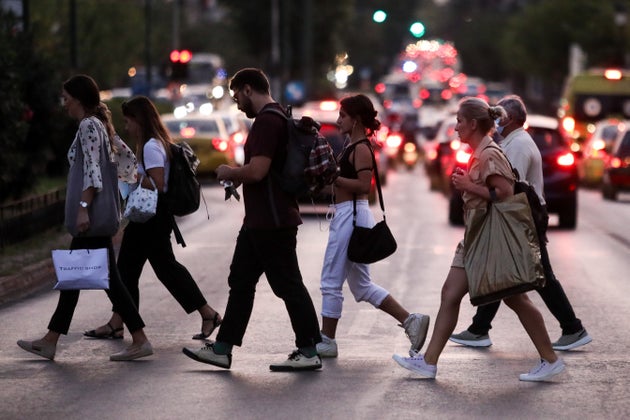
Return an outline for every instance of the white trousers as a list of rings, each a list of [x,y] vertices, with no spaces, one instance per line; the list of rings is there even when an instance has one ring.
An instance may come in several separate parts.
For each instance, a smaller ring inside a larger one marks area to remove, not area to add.
[[[322,309],[322,317],[337,319],[341,318],[343,299],[342,286],[346,280],[352,294],[357,302],[365,301],[370,303],[375,307],[379,307],[390,292],[371,282],[369,271],[369,265],[351,262],[347,256],[348,245],[353,229],[353,201],[347,201],[335,205],[335,213],[330,225],[329,237],[325,254],[321,277]],[[368,227],[374,226],[375,222],[367,200],[357,200],[357,226]]]

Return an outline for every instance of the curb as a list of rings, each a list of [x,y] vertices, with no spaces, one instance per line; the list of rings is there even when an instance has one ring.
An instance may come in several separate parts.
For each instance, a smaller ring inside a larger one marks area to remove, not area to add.
[[[8,276],[0,277],[0,305],[17,300],[44,289],[45,285],[52,289],[56,277],[51,257],[45,260],[31,265],[22,269],[20,273]]]

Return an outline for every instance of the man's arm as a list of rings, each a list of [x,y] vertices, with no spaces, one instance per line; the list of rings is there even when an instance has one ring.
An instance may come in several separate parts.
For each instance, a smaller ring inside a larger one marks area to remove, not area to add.
[[[229,180],[235,183],[235,184],[259,182],[266,176],[270,169],[272,158],[265,156],[253,156],[249,163],[240,167],[232,167],[228,165],[220,165],[216,170],[217,178],[220,180]]]

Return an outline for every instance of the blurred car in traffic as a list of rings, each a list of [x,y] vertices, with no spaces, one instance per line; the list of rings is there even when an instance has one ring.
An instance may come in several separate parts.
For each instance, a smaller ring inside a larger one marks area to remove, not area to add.
[[[595,186],[601,183],[603,175],[605,162],[608,161],[608,155],[614,142],[624,125],[622,121],[614,118],[610,118],[597,122],[593,132],[583,145],[580,159],[578,159],[578,173],[581,184],[588,186]]]
[[[431,138],[426,138],[423,143],[424,155],[424,164],[425,172],[429,179],[429,188],[433,191],[439,191],[448,187],[448,179],[443,176],[447,171],[443,169],[443,165],[447,164],[454,151],[452,141],[459,139],[455,130],[456,119],[454,114],[449,114],[439,123],[435,136]]]
[[[575,155],[570,149],[570,145],[560,132],[558,119],[546,116],[532,114],[527,117],[525,128],[534,140],[541,154],[544,180],[544,196],[549,214],[558,214],[560,228],[575,229],[577,220],[577,196],[578,176]],[[449,189],[447,193],[449,200],[449,223],[456,225],[463,225],[463,203],[460,192],[454,188],[449,181]],[[444,175],[449,178],[455,168],[459,167],[466,170],[471,151],[467,144],[462,143],[453,155],[450,163],[445,163],[446,171]]]
[[[160,117],[169,131],[175,142],[185,141],[192,147],[200,161],[198,168],[198,175],[213,175],[217,167],[222,164],[231,164],[236,163],[236,156],[235,151],[239,145],[243,143],[247,134],[247,127],[245,122],[239,123],[237,114],[222,112],[215,112],[210,114],[192,113],[179,117],[172,114],[165,114]]]
[[[602,194],[604,199],[612,200],[616,200],[619,192],[622,191],[626,192],[630,191],[630,121],[625,121],[623,128],[613,143],[605,163],[602,181]]]

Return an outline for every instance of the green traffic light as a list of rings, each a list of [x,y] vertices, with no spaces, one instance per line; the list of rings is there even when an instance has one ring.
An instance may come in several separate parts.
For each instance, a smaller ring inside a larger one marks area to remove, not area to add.
[[[421,38],[425,33],[425,27],[422,23],[417,21],[412,24],[409,29],[412,35],[417,38]]]
[[[387,14],[382,10],[378,10],[374,12],[373,17],[373,21],[377,23],[382,23],[386,20],[387,16]]]

